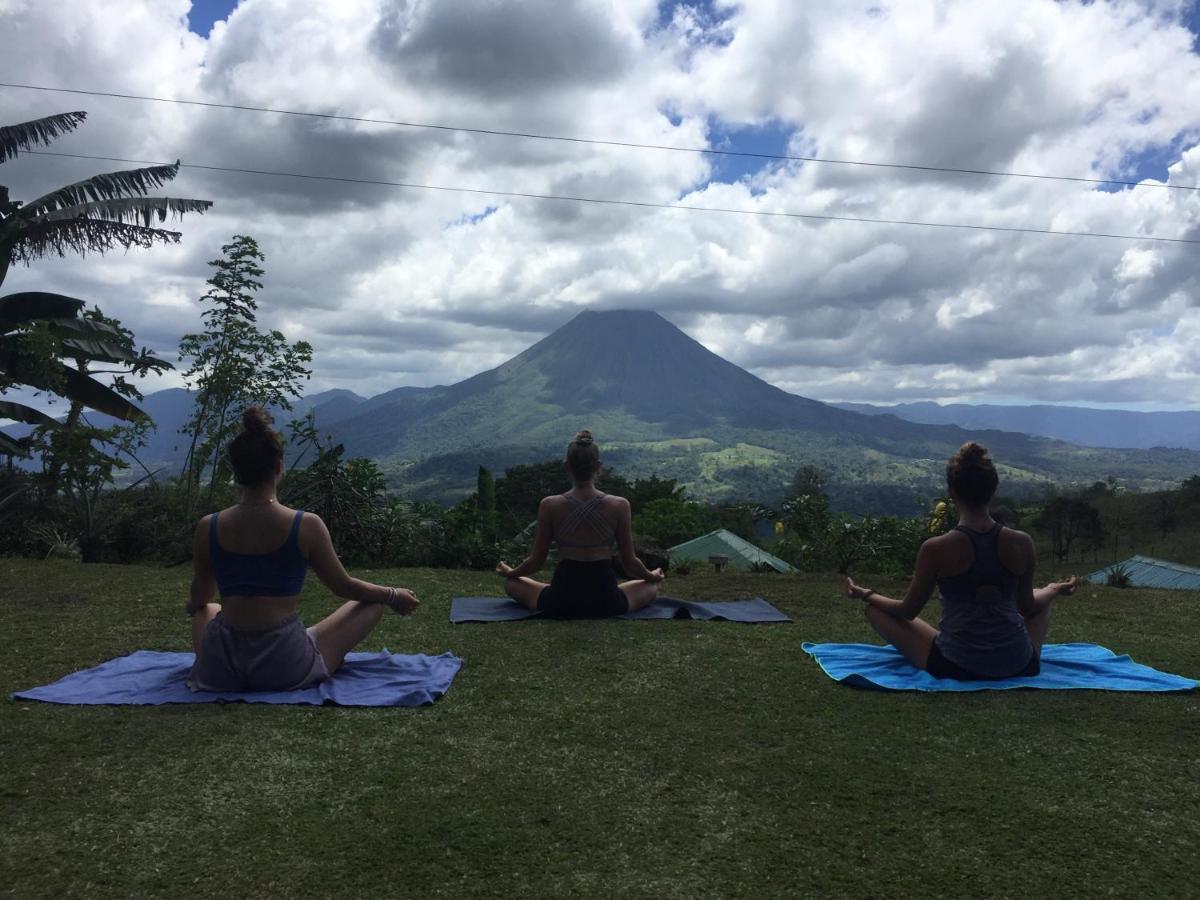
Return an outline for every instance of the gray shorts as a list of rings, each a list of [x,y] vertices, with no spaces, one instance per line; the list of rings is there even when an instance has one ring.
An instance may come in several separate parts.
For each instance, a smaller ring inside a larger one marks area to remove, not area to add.
[[[323,658],[317,650],[315,628],[305,629],[297,615],[292,615],[265,629],[257,630],[237,629],[219,612],[204,630],[199,658],[191,670],[187,683],[192,691],[281,691],[305,688],[329,678]]]

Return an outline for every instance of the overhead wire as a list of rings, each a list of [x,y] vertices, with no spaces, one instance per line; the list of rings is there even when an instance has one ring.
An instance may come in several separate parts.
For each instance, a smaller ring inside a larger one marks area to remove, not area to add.
[[[544,141],[777,161],[787,161],[964,175],[1029,179],[1136,188],[1163,188],[1173,190],[1200,191],[1200,186],[1126,180],[887,162],[839,159],[826,157],[657,144],[641,142],[579,137],[381,118],[189,99],[7,82],[0,82],[0,87],[14,89],[79,95],[283,115],[287,116],[506,137]]]
[[[641,208],[662,209],[808,220],[837,221],[889,225],[1111,239],[1180,244],[1200,244],[1200,239],[1047,229],[1026,227],[933,222],[912,220],[770,210],[759,210],[631,200],[453,186],[258,169],[181,162],[179,167],[222,173],[230,173],[442,192]],[[172,165],[167,162],[108,156],[47,151],[24,151],[28,155],[111,162],[139,165]]]

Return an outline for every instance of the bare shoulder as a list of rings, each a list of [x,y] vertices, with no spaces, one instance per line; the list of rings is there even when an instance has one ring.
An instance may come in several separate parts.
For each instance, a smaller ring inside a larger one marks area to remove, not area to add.
[[[1004,525],[1000,531],[999,540],[1017,547],[1024,549],[1032,550],[1034,546],[1033,538],[1027,533]]]
[[[301,519],[300,526],[301,535],[306,534],[318,535],[327,530],[325,524],[319,515],[314,513],[305,511]]]
[[[920,546],[920,553],[933,556],[939,555],[967,539],[960,531],[952,530],[926,539]]]

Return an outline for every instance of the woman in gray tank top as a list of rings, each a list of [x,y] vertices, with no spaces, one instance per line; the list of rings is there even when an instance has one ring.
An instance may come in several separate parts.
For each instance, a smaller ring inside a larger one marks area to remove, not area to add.
[[[945,534],[926,540],[920,548],[913,577],[904,599],[889,598],[846,579],[847,596],[864,601],[866,618],[878,634],[904,654],[913,665],[935,676],[967,680],[994,679],[1037,674],[1054,598],[1074,591],[1076,577],[1034,589],[1035,548],[1029,534],[1002,526],[991,518],[988,506],[998,486],[998,475],[985,447],[969,441],[947,463],[947,488],[959,514],[958,526]],[[937,586],[944,613],[937,629],[917,617]]]

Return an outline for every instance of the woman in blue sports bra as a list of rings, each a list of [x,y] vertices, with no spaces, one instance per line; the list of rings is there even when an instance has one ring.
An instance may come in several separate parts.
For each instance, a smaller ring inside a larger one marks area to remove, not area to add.
[[[573,483],[571,491],[543,498],[539,505],[534,543],[530,556],[515,568],[502,561],[495,570],[505,578],[505,591],[510,597],[530,609],[558,618],[609,617],[640,609],[654,600],[664,575],[661,569],[648,570],[634,553],[630,507],[627,499],[599,492],[594,483],[601,469],[599,451],[589,430],[581,430],[568,447],[564,463]],[[551,541],[556,543],[560,558],[549,586],[528,576],[539,571],[547,558]],[[618,584],[611,563],[614,541],[623,569],[638,578]]]
[[[1076,577],[1034,589],[1035,548],[1029,534],[1002,526],[991,518],[988,506],[998,486],[998,474],[985,446],[969,441],[948,461],[946,473],[948,491],[959,513],[959,524],[946,534],[925,540],[919,551],[914,574],[904,600],[884,596],[846,579],[847,596],[865,601],[867,620],[881,637],[897,648],[913,665],[940,679],[981,680],[1037,675],[1054,597],[1074,592]],[[937,585],[944,614],[937,629],[917,617]]]
[[[326,679],[341,666],[347,653],[368,635],[380,620],[385,604],[401,615],[411,613],[419,604],[411,590],[374,585],[349,576],[336,556],[327,528],[319,517],[282,506],[275,494],[283,469],[283,447],[268,415],[257,406],[243,412],[243,429],[230,443],[227,453],[242,493],[240,503],[200,520],[193,541],[194,573],[187,607],[196,659],[187,683],[192,690],[296,690]],[[296,612],[308,565],[335,595],[350,600],[329,616],[306,630]],[[221,603],[212,602],[219,591]]]

